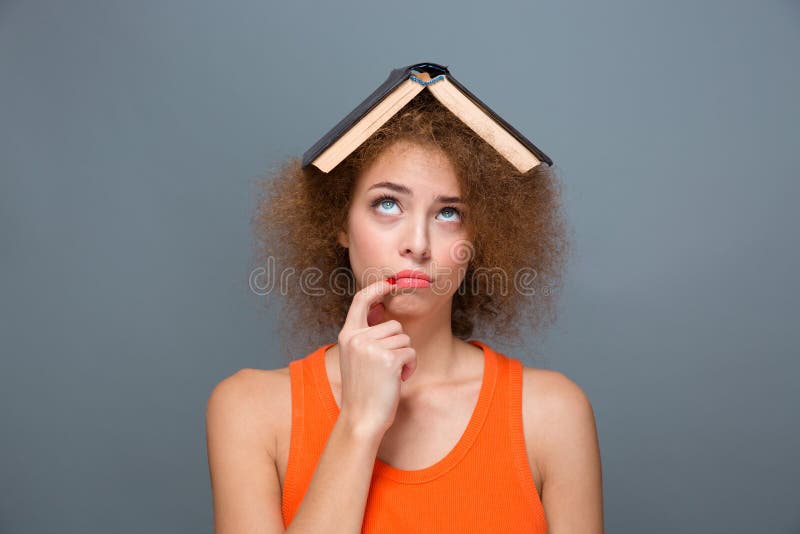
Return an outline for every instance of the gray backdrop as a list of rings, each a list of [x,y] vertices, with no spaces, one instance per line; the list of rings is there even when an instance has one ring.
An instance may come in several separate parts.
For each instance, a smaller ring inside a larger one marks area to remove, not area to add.
[[[0,476],[0,532],[212,532],[212,514],[203,418],[208,394],[219,380],[244,367],[282,367],[274,314],[248,287],[254,181],[283,158],[301,153],[384,80],[391,68],[424,60],[447,64],[457,78],[548,153],[559,166],[576,247],[561,295],[560,320],[547,336],[509,354],[564,373],[588,392],[595,410],[602,452],[606,527],[609,533],[740,532],[800,533],[798,339],[797,163],[800,135],[800,5],[795,1],[550,2],[444,3],[307,3],[72,0],[0,3]]]

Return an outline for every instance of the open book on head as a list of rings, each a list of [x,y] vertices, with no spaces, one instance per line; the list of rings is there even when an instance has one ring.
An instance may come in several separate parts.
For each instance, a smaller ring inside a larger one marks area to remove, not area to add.
[[[524,173],[543,162],[552,167],[552,160],[523,135],[493,111],[453,77],[447,67],[433,63],[418,63],[409,66],[393,69],[385,81],[354,109],[309,149],[303,155],[302,168],[313,165],[325,173],[329,172],[355,150],[385,123],[395,115],[418,94],[426,89],[450,111],[508,160],[519,172]]]

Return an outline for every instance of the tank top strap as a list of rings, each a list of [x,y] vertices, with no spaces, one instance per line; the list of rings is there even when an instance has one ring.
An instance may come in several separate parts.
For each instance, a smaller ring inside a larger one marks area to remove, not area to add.
[[[543,506],[531,472],[524,434],[522,397],[523,385],[523,366],[520,360],[510,357],[483,344],[485,348],[493,353],[497,362],[497,376],[494,399],[490,408],[485,427],[475,445],[473,455],[482,458],[484,463],[491,457],[495,476],[506,489],[505,497],[509,506],[525,511],[526,521],[535,526],[534,532],[547,531]]]
[[[515,472],[519,475],[522,486],[537,502],[540,509],[541,506],[540,498],[530,467],[524,433],[522,396],[523,388],[523,366],[520,360],[503,356],[507,363],[508,372],[507,376],[509,408],[508,412],[509,422],[509,432],[512,454],[515,465]]]
[[[291,430],[288,462],[282,492],[282,512],[286,528],[296,513],[302,501],[324,447],[333,428],[333,424],[325,406],[320,397],[314,363],[319,358],[324,359],[325,352],[333,343],[322,346],[303,358],[290,362],[289,366],[291,385]]]

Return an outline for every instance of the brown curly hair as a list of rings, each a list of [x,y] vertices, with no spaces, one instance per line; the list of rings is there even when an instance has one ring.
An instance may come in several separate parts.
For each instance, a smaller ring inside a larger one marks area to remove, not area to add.
[[[463,282],[453,297],[451,326],[453,335],[465,340],[473,336],[519,343],[521,326],[527,326],[537,335],[556,320],[556,294],[565,271],[571,240],[561,203],[561,184],[552,168],[543,162],[524,174],[518,171],[501,155],[434,98],[430,92],[424,90],[327,175],[312,165],[302,170],[300,158],[289,158],[258,183],[258,202],[251,221],[256,239],[253,254],[257,267],[252,273],[269,268],[283,275],[273,282],[284,298],[280,329],[289,361],[337,338],[347,315],[355,287],[347,249],[337,242],[337,232],[345,227],[355,180],[387,147],[400,140],[443,151],[454,165],[470,215],[464,220],[474,248]],[[308,282],[346,280],[347,291],[308,291]],[[300,276],[297,284],[285,284],[286,273]],[[506,280],[502,288],[496,288],[497,275]]]

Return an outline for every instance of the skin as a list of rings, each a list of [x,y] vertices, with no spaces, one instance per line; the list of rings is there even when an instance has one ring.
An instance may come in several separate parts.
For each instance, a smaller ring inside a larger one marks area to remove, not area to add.
[[[469,238],[457,214],[446,206],[456,206],[468,216],[465,206],[434,201],[436,195],[459,196],[459,183],[450,161],[439,152],[405,143],[392,146],[357,179],[346,226],[337,238],[348,251],[359,290],[377,277],[408,268],[433,273],[433,287],[408,289],[387,297],[372,316],[378,322],[393,319],[401,322],[417,353],[417,368],[408,380],[401,382],[401,395],[395,420],[382,439],[377,457],[397,468],[411,470],[426,468],[445,456],[461,437],[476,403],[483,373],[482,350],[453,336],[450,327],[451,299],[464,275],[465,261],[449,251]],[[207,436],[214,497],[215,532],[283,532],[281,517],[281,493],[288,460],[291,426],[291,394],[288,367],[274,370],[243,369],[220,382],[210,396],[207,411]],[[583,533],[603,533],[602,477],[599,446],[592,405],[580,387],[558,371],[523,367],[523,429],[531,473],[544,508],[550,534]],[[325,351],[326,369],[337,405],[341,406],[341,381],[337,344]],[[371,186],[387,180],[409,188],[409,194]],[[373,206],[373,202],[386,193],[397,199]]]

